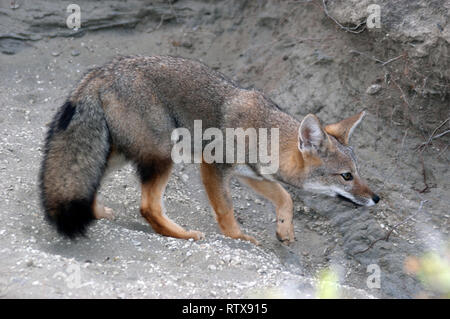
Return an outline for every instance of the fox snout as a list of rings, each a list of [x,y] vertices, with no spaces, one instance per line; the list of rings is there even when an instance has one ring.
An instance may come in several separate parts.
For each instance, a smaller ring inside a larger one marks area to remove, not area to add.
[[[374,192],[371,198],[371,200],[369,200],[369,202],[364,206],[372,206],[376,204],[380,201],[380,197],[376,194]]]
[[[343,191],[339,189],[335,189],[336,193],[336,196],[340,198],[354,203],[361,206],[373,206],[377,204],[380,200],[380,197],[376,194],[369,190],[365,194],[361,194],[358,192],[349,192]]]
[[[353,185],[349,199],[356,203],[357,204],[364,206],[372,206],[376,204],[380,201],[380,197],[370,189],[366,183],[362,180],[358,178],[356,178]]]
[[[361,206],[373,206],[379,202],[380,201],[380,197],[376,194],[370,191],[370,194],[364,195],[354,194],[343,191],[336,190],[336,196],[340,198],[354,203]]]

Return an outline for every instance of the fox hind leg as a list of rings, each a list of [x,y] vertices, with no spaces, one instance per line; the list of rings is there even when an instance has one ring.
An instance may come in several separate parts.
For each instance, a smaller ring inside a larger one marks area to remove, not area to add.
[[[246,240],[258,245],[258,241],[253,237],[242,233],[234,215],[231,196],[227,185],[228,181],[221,171],[214,165],[203,162],[201,165],[201,175],[208,197],[216,215],[219,226],[223,234],[232,238]]]
[[[93,206],[93,210],[94,216],[96,219],[106,219],[113,220],[114,218],[114,213],[112,209],[108,207],[106,207],[94,200]]]
[[[156,232],[164,236],[186,239],[192,238],[196,240],[204,238],[204,234],[198,231],[186,230],[171,220],[164,214],[162,200],[163,194],[170,176],[172,165],[172,160],[166,160],[154,161],[145,165],[138,165],[138,171],[141,178],[142,186],[141,184],[142,190],[141,209],[140,207],[141,214],[149,223]]]

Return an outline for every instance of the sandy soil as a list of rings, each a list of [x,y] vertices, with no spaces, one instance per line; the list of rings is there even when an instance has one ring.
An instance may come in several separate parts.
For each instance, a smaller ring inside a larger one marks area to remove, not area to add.
[[[388,76],[399,81],[397,72],[406,63],[402,58],[383,67],[366,57],[349,51],[367,52],[386,61],[396,55],[375,45],[372,36],[349,34],[340,29],[314,4],[292,5],[267,2],[263,5],[227,1],[216,4],[200,1],[179,1],[170,6],[164,3],[153,13],[133,15],[115,3],[102,10],[105,21],[118,21],[116,13],[123,19],[137,19],[135,23],[123,23],[72,36],[58,24],[26,34],[26,41],[1,37],[0,72],[1,117],[0,122],[0,297],[87,298],[109,297],[116,298],[162,297],[167,298],[298,297],[315,297],[316,285],[315,277],[323,269],[331,268],[338,276],[341,297],[354,298],[388,297],[409,298],[425,293],[434,295],[432,290],[404,271],[405,257],[420,255],[427,251],[442,252],[449,239],[449,135],[434,140],[423,152],[414,151],[415,147],[425,142],[436,127],[449,116],[448,95],[418,95],[386,80]],[[46,125],[84,72],[96,65],[101,65],[117,54],[170,54],[199,59],[245,85],[263,90],[284,109],[300,119],[308,113],[316,113],[325,124],[339,120],[365,108],[369,114],[354,134],[352,142],[364,176],[383,200],[374,208],[358,208],[351,204],[289,188],[295,202],[295,230],[297,241],[287,248],[275,238],[275,218],[273,206],[233,180],[233,196],[237,218],[245,231],[259,239],[261,246],[226,238],[220,234],[200,182],[196,165],[177,166],[170,180],[165,197],[168,215],[180,225],[205,232],[207,238],[199,243],[162,237],[154,233],[139,213],[140,189],[132,167],[127,166],[105,178],[100,194],[103,203],[115,210],[117,219],[97,221],[89,231],[88,237],[73,241],[62,238],[45,221],[39,204],[37,178]],[[369,288],[367,266],[377,264],[381,271],[381,288]],[[56,10],[61,17],[66,13],[49,5],[40,8],[40,15]],[[388,241],[379,241],[366,250],[373,241],[385,235],[396,225]],[[373,84],[380,84],[380,91],[373,95],[365,92]],[[1,25],[0,34],[7,34],[9,26]],[[410,104],[410,114],[404,107],[405,98]],[[14,17],[5,5],[1,10]],[[17,11],[28,9],[26,1]],[[440,129],[448,129],[450,122]]]

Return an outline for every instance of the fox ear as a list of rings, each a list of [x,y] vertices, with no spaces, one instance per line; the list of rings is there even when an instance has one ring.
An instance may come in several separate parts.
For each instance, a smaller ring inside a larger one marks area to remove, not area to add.
[[[320,147],[323,140],[325,136],[320,123],[317,117],[312,114],[308,114],[302,121],[299,128],[298,135],[298,146],[300,151],[308,151],[314,149],[318,150]]]
[[[361,121],[365,114],[365,110],[355,115],[345,119],[337,123],[325,126],[325,131],[330,135],[334,136],[338,141],[344,145],[348,145],[349,139],[354,130],[358,125]]]

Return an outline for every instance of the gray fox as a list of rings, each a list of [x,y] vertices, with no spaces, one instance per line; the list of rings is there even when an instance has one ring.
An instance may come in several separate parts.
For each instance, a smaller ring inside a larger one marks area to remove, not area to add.
[[[167,236],[197,240],[205,237],[200,231],[186,230],[169,219],[163,211],[162,198],[173,165],[171,132],[179,127],[193,131],[194,120],[201,120],[204,128],[279,128],[279,170],[269,176],[264,174],[257,163],[246,163],[244,172],[235,163],[200,163],[201,176],[211,205],[215,212],[219,226],[224,235],[257,243],[256,239],[242,232],[234,216],[229,186],[230,177],[234,175],[273,203],[277,212],[277,238],[286,244],[294,240],[292,198],[279,182],[316,192],[345,198],[357,204],[369,206],[377,203],[380,198],[370,190],[359,174],[354,153],[348,145],[349,137],[364,116],[363,112],[334,124],[323,126],[315,115],[309,114],[301,122],[283,111],[261,92],[242,88],[222,74],[195,60],[168,56],[131,56],[116,58],[103,66],[92,69],[83,78],[56,114],[51,122],[47,135],[40,175],[41,200],[48,219],[55,223],[58,231],[70,237],[84,234],[88,224],[98,218],[112,218],[112,211],[96,201],[96,193],[106,170],[121,158],[134,163],[141,181],[142,193],[140,212],[157,233]]]

